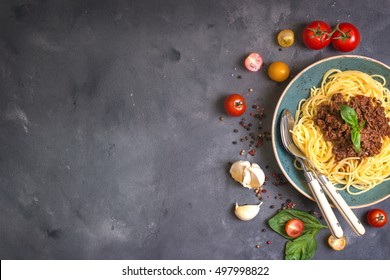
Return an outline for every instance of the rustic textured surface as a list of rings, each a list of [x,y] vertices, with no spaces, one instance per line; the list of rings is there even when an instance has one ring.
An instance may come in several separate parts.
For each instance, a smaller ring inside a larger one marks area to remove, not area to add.
[[[351,21],[362,30],[362,44],[352,53],[368,56],[390,65],[389,0],[375,6],[368,1],[121,1],[0,1],[0,259],[283,259],[284,240],[266,226],[266,222],[288,197],[302,210],[318,209],[315,204],[302,196],[290,186],[273,186],[272,174],[280,172],[273,155],[270,140],[258,149],[255,156],[240,157],[240,150],[249,148],[238,139],[247,133],[238,125],[240,119],[224,116],[222,103],[225,96],[233,92],[243,93],[251,105],[255,102],[266,110],[261,131],[270,131],[273,110],[286,83],[278,84],[269,80],[265,72],[250,73],[242,68],[243,57],[253,50],[261,53],[266,64],[280,59],[291,65],[293,76],[314,61],[340,53],[330,47],[321,51],[311,51],[303,46],[300,35],[305,24],[316,19],[326,20],[333,26],[342,21]],[[368,228],[365,237],[356,238],[339,214],[350,245],[344,252],[333,252],[326,244],[328,232],[324,230],[317,236],[318,244],[316,259],[390,259],[390,224],[381,229]],[[269,178],[260,215],[250,222],[241,222],[233,216],[233,203],[254,203],[258,201],[253,192],[242,188],[231,179],[227,171],[228,163],[245,158],[260,163]],[[275,41],[276,33],[283,28],[293,28],[297,37],[296,45],[288,49],[279,49]],[[390,212],[389,200],[376,205]],[[368,209],[360,209],[355,212],[363,220]]]

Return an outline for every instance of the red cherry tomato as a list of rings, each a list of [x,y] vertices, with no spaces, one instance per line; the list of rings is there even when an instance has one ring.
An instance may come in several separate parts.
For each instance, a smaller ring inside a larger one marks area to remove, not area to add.
[[[359,45],[360,41],[360,33],[356,26],[350,23],[345,22],[337,25],[331,39],[332,41],[333,46],[338,50],[342,52],[349,52],[355,49]]]
[[[377,228],[382,227],[387,223],[388,219],[388,217],[385,211],[381,209],[373,209],[369,211],[367,215],[367,220],[370,225]]]
[[[321,21],[314,21],[310,23],[304,28],[303,35],[303,41],[305,45],[309,48],[314,50],[318,50],[323,48],[329,45],[331,41],[331,36],[332,30],[330,26],[325,22]]]
[[[254,53],[249,54],[249,56],[245,59],[244,64],[247,70],[255,72],[259,70],[261,68],[263,61],[262,57],[257,53],[253,52]]]
[[[246,109],[246,102],[244,98],[244,97],[239,94],[231,94],[225,99],[224,104],[225,109],[227,114],[233,116],[239,116],[245,113]]]
[[[304,224],[301,220],[297,219],[290,219],[286,224],[285,228],[287,235],[293,238],[295,238],[299,237],[302,233],[304,229]]]

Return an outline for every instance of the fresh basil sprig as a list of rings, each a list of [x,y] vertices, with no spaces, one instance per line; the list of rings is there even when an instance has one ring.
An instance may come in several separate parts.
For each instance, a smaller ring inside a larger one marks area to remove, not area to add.
[[[292,209],[287,209],[281,211],[269,220],[268,221],[269,226],[276,232],[288,240],[285,246],[285,260],[306,260],[311,259],[315,255],[317,247],[317,243],[315,237],[318,232],[323,228],[328,228],[320,223],[318,219],[304,211]],[[294,239],[287,235],[285,230],[285,226],[287,222],[292,219],[299,219],[304,222],[304,229],[302,235]]]
[[[317,248],[317,244],[316,239],[315,239],[313,234],[304,234],[306,235],[301,235],[301,236],[292,241],[288,241],[286,244],[285,249],[285,259],[288,260],[309,260],[313,258],[316,252]]]
[[[365,121],[364,121],[359,125],[358,117],[356,112],[354,109],[347,105],[343,104],[339,106],[342,119],[346,122],[345,123],[351,127],[351,141],[352,141],[355,152],[359,154],[361,150],[361,136],[360,132],[363,127],[364,127],[365,123]]]

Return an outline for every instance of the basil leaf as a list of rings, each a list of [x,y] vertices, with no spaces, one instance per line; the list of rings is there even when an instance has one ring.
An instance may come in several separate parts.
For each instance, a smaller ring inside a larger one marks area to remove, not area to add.
[[[288,241],[286,244],[285,249],[285,259],[288,260],[308,260],[314,257],[315,254],[317,249],[317,244],[316,240],[314,236],[316,234],[307,234],[299,237],[292,241]]]
[[[360,154],[361,150],[361,136],[360,132],[363,127],[364,127],[365,123],[365,121],[364,121],[359,125],[358,121],[358,117],[356,111],[352,108],[347,105],[340,105],[339,107],[341,116],[346,123],[351,127],[351,140],[353,144],[353,147],[356,153]]]
[[[356,153],[360,154],[361,148],[361,135],[359,130],[357,129],[359,128],[353,128],[351,132],[351,140],[353,144],[353,147]]]
[[[315,234],[318,230],[324,228],[328,228],[320,223],[317,218],[304,211],[292,209],[286,209],[281,211],[269,220],[268,221],[269,226],[276,232],[282,236],[287,239],[292,240],[292,238],[286,234],[285,227],[287,222],[292,219],[300,219],[304,224],[304,229],[302,235],[309,234]]]
[[[356,112],[354,109],[347,105],[343,105],[343,104],[339,106],[342,119],[346,122],[349,126],[354,127],[358,125],[358,117]]]
[[[315,255],[317,247],[317,243],[315,237],[319,230],[327,227],[320,223],[317,218],[304,211],[292,209],[287,209],[281,211],[269,220],[268,221],[269,226],[276,232],[288,240],[285,247],[285,260],[306,260],[311,259]],[[301,236],[294,239],[288,236],[285,231],[285,226],[287,222],[292,219],[299,219],[304,222],[305,227],[303,232]]]

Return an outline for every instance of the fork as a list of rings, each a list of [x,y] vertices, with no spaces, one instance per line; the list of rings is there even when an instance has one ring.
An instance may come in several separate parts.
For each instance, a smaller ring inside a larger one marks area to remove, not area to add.
[[[332,235],[338,238],[342,238],[343,234],[343,231],[322,189],[319,182],[316,177],[314,173],[309,169],[308,164],[308,160],[305,156],[294,143],[290,134],[290,129],[293,124],[294,126],[294,121],[292,117],[290,119],[291,114],[286,108],[282,114],[280,125],[280,129],[282,142],[286,150],[294,156],[302,166],[304,171],[304,175],[310,189],[327,224]]]
[[[283,111],[282,116],[286,118],[284,125],[288,126],[283,128],[286,130],[287,128],[288,136],[289,137],[285,137],[288,142],[286,142],[297,155],[302,157],[308,162],[315,174],[320,184],[325,191],[328,196],[345,219],[358,237],[365,233],[365,228],[345,201],[342,197],[340,193],[328,179],[325,174],[319,173],[309,159],[307,159],[304,155],[299,149],[293,142],[291,137],[290,132],[294,125],[294,120],[290,112],[287,109]]]

